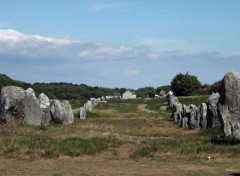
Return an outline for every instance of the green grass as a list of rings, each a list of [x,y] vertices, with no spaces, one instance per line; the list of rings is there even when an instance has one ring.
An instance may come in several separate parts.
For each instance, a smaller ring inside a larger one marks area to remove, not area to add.
[[[202,103],[207,103],[207,101],[209,97],[209,95],[205,96],[201,96],[185,97],[178,97],[180,103],[184,104],[188,106],[188,105],[193,104],[197,106],[198,106]]]
[[[170,111],[160,111],[159,108],[162,105],[166,105],[166,99],[148,99],[124,100],[114,99],[105,104],[99,104],[92,113],[88,113],[87,117],[84,121],[76,119],[74,124],[65,126],[61,124],[51,124],[45,127],[39,127],[23,126],[15,128],[0,128],[0,156],[15,158],[23,158],[32,159],[40,157],[47,158],[56,158],[62,155],[66,155],[72,157],[84,155],[94,155],[103,151],[115,151],[115,154],[119,152],[118,149],[123,144],[128,144],[132,147],[128,154],[133,159],[149,158],[159,162],[171,161],[175,159],[182,161],[197,161],[206,160],[209,156],[223,158],[240,158],[240,149],[239,144],[233,145],[225,142],[221,143],[221,138],[222,132],[219,128],[195,130],[182,129],[170,121]],[[139,111],[137,106],[147,104],[146,108],[152,111]],[[180,100],[191,103],[197,102],[194,98],[181,98]],[[207,99],[207,97],[198,97],[198,101],[202,100]],[[213,142],[213,138],[219,141],[219,143]],[[118,156],[114,156],[116,159]]]
[[[138,101],[140,100],[136,101],[126,100],[127,101],[122,101],[118,99],[114,99],[105,104],[99,104],[99,105],[95,107],[95,109],[100,110],[109,110],[109,109],[113,110],[118,113],[137,113]],[[133,102],[135,103],[132,103]]]
[[[167,100],[164,98],[157,98],[155,99],[149,100],[145,102],[147,104],[146,108],[150,110],[160,111],[159,110],[160,106],[166,105],[165,106],[167,105]]]
[[[211,142],[213,138],[221,133],[220,129],[216,128],[212,129],[201,130],[196,133],[191,134],[183,135],[179,138],[163,138],[151,140],[144,145],[135,150],[131,157],[134,159],[138,159],[143,157],[150,158],[155,158],[158,154],[171,153],[177,156],[190,159],[191,160],[206,160],[208,156],[213,156],[218,155],[227,157],[236,158],[240,156],[240,149],[238,145],[218,145]]]
[[[75,100],[70,100],[69,103],[71,104],[72,108],[73,109],[77,109],[83,106],[87,101],[87,99],[79,99]]]
[[[46,136],[34,135],[24,136],[12,139],[7,139],[3,141],[0,146],[2,151],[3,151],[2,155],[9,157],[13,157],[13,158],[17,157],[26,156],[24,157],[34,158],[38,156],[42,157],[53,158],[59,157],[61,155],[74,156],[78,156],[86,154],[93,154],[98,153],[109,148],[110,147],[115,148],[121,145],[122,141],[117,140],[114,136],[102,137],[96,137],[85,139],[78,137],[71,137],[64,139],[55,139],[51,137]]]

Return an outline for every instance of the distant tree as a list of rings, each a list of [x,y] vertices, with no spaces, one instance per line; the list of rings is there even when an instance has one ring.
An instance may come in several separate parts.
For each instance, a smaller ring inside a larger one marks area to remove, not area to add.
[[[14,80],[6,75],[4,74],[0,74],[0,91],[3,87],[8,86],[14,86],[23,87],[21,88],[26,89],[32,86],[30,83],[26,83],[21,81],[15,80]]]
[[[162,90],[166,93],[169,92],[171,90],[171,86],[170,85],[167,85],[163,86],[157,87],[156,91],[158,95]]]
[[[209,93],[210,94],[214,92],[215,94],[216,92],[220,93],[221,92],[221,88],[222,80],[221,80],[214,82],[211,86],[210,84]]]
[[[201,89],[201,84],[197,78],[196,76],[192,75],[179,73],[172,79],[171,84],[172,91],[174,92],[174,95],[179,96],[189,96],[198,94]]]
[[[136,92],[137,97],[143,97],[141,98],[151,97],[155,97],[156,92],[155,88],[154,88],[150,86],[149,87],[139,88]]]

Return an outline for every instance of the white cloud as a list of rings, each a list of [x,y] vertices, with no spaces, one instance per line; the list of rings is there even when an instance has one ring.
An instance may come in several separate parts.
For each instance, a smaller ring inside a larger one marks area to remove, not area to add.
[[[140,38],[142,37],[139,37],[136,39],[138,43],[145,45],[151,45],[149,46],[156,45],[182,45],[187,43],[187,41],[182,39],[178,40],[170,39],[162,39],[156,38],[146,37]]]
[[[203,82],[211,83],[221,78],[226,71],[233,70],[239,71],[240,57],[232,57],[231,53],[224,54],[216,52],[212,52],[200,51],[196,49],[163,49],[155,50],[150,46],[135,47],[125,46],[117,46],[86,42],[68,39],[60,39],[38,35],[32,35],[26,34],[13,30],[0,30],[0,70],[4,73],[16,79],[31,82],[62,82],[83,83],[95,86],[96,85],[107,87],[134,87],[138,88],[148,85],[152,85],[156,86],[168,84],[176,73],[184,73],[187,71],[192,74],[198,76]]]
[[[87,59],[92,58],[103,58],[107,59],[112,58],[112,59],[119,58],[147,57],[151,51],[146,47],[138,47],[116,46],[106,45],[102,44],[85,42],[81,41],[66,39],[59,39],[37,35],[30,35],[26,34],[13,30],[0,30],[0,54],[13,54],[28,57],[46,57],[50,58],[54,57],[78,59],[83,59],[83,58]]]
[[[32,58],[55,58],[59,59],[61,58],[70,60],[93,59],[133,59],[137,60],[141,58],[150,60],[154,61],[163,59],[164,58],[193,58],[191,59],[202,57],[220,57],[223,55],[221,53],[200,51],[195,49],[175,50],[153,50],[151,46],[134,47],[126,46],[115,46],[96,43],[85,42],[76,40],[51,38],[39,35],[31,35],[22,33],[15,30],[8,29],[10,30],[0,30],[0,54],[5,55],[17,55]]]

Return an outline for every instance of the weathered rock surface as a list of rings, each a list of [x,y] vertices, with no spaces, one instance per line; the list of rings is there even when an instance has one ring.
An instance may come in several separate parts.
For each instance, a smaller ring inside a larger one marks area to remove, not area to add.
[[[26,101],[25,112],[25,116],[22,123],[32,125],[36,125],[40,126],[42,121],[42,112],[40,106],[39,101],[36,96],[33,89],[32,88],[28,88],[26,91]]]
[[[191,104],[190,106],[189,104],[190,113],[190,117],[188,119],[188,126],[191,130],[192,129],[198,128],[197,109],[198,111],[198,109],[195,105]]]
[[[174,121],[174,122],[180,125],[181,125],[182,121],[182,104],[180,103],[176,103],[174,104],[173,105],[172,113],[172,117]]]
[[[54,102],[51,108],[51,112],[53,120],[53,121],[58,122],[60,122],[64,124],[70,124],[74,122],[73,114],[71,106],[68,101],[64,100],[65,101],[61,102],[58,100],[54,100]]]
[[[42,112],[41,111],[38,99],[36,97],[34,91],[30,88],[25,91],[25,90],[19,87],[11,86],[7,86],[3,88],[2,88],[1,92],[0,107],[0,121],[4,123],[10,124],[11,123],[16,124],[20,124],[37,125],[41,125]]]
[[[200,115],[199,127],[202,128],[206,129],[207,127],[207,107],[206,103],[202,103],[199,107],[199,117]]]
[[[221,124],[221,126],[226,137],[227,136],[233,136],[238,139],[240,139],[240,74],[239,74],[235,72],[229,72],[224,76],[222,84],[222,90],[221,95],[219,101],[219,116]]]
[[[72,108],[70,104],[67,100],[65,100],[62,102],[65,109],[65,113],[66,112],[63,124],[70,124],[74,122],[74,116],[72,110]]]
[[[9,124],[10,123],[14,123],[21,124],[25,116],[25,115],[26,97],[25,90],[19,87],[11,86],[6,86],[8,87],[3,87],[1,91],[0,108],[0,119],[1,123],[5,123]]]
[[[168,95],[168,103],[171,108],[173,108],[173,105],[179,103],[179,101],[177,97],[173,95]]]
[[[39,96],[38,101],[39,99],[40,106],[42,113],[42,125],[48,125],[51,120],[50,106],[50,102],[48,97],[43,93],[42,92]]]
[[[219,93],[214,93],[208,98],[207,107],[207,128],[218,127],[220,127],[220,123],[219,121],[217,109],[218,109],[217,106],[220,95]]]

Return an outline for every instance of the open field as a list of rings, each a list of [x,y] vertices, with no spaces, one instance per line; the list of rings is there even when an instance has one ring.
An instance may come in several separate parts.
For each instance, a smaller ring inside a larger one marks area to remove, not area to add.
[[[140,99],[126,101],[116,100],[112,100],[105,104],[100,104],[95,108],[93,112],[88,114],[88,118],[82,122],[76,118],[74,125],[64,126],[57,124],[46,127],[31,127],[27,126],[17,127],[1,127],[0,132],[0,175],[48,175],[52,176],[71,175],[199,175],[240,175],[240,145],[219,145],[211,143],[211,139],[215,136],[222,132],[218,129],[204,130],[191,130],[179,128],[171,121],[169,111],[159,111],[160,105],[166,105],[166,101],[161,99],[148,100]],[[79,106],[73,103],[74,108]]]

